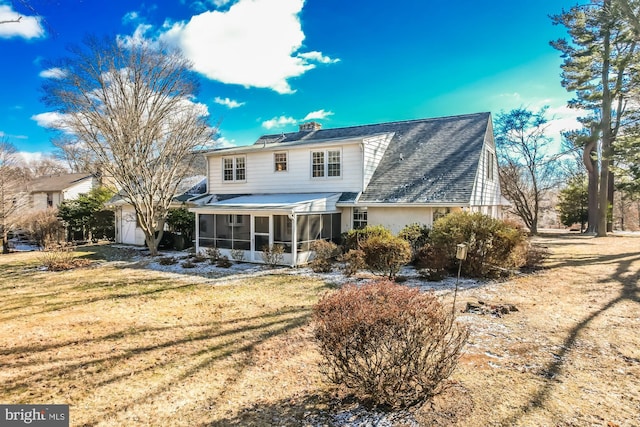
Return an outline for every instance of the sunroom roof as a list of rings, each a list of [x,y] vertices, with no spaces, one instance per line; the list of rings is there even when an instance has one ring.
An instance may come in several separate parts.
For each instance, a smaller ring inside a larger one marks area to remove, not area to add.
[[[328,212],[337,210],[335,205],[342,193],[279,193],[277,194],[265,194],[240,196],[205,204],[191,210],[198,213],[211,213],[214,211],[270,211],[303,212]]]

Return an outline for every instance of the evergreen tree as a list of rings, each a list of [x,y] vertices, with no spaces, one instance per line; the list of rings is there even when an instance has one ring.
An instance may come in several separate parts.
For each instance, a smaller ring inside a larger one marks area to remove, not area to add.
[[[560,191],[559,198],[559,202],[557,208],[560,213],[560,220],[565,226],[570,226],[576,223],[580,223],[581,227],[579,231],[584,232],[588,217],[587,206],[588,208],[588,195],[587,180],[585,175],[578,175],[571,178],[566,188]]]
[[[613,178],[610,169],[614,143],[629,114],[632,110],[627,102],[629,95],[637,85],[636,71],[638,62],[639,50],[635,34],[617,0],[592,0],[588,5],[579,5],[552,17],[554,24],[565,25],[571,40],[562,39],[552,42],[552,46],[561,51],[564,61],[562,67],[563,86],[570,92],[575,92],[575,98],[570,101],[570,106],[590,112],[581,120],[585,126],[582,139],[576,139],[576,143],[584,144],[584,163],[589,175],[590,218],[595,218],[597,222],[589,224],[589,228],[600,236],[606,236],[608,212],[613,196],[611,183]],[[598,154],[599,172],[595,169],[593,154]]]

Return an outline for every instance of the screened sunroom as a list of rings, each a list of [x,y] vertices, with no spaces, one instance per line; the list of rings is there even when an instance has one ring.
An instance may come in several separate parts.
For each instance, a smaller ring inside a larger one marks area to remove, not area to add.
[[[196,250],[201,251],[214,247],[219,249],[221,254],[231,259],[240,257],[245,261],[263,263],[263,248],[280,244],[284,249],[283,264],[293,266],[307,263],[313,256],[310,246],[314,240],[329,240],[338,243],[342,229],[341,215],[335,206],[341,193],[312,193],[310,194],[279,194],[240,196],[221,201],[211,202],[191,210],[196,213]]]

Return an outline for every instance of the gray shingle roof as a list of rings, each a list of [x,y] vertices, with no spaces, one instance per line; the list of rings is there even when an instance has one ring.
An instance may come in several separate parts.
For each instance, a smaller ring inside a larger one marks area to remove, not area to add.
[[[388,147],[369,184],[359,199],[359,203],[440,203],[467,204],[470,200],[485,137],[490,121],[490,112],[465,115],[376,124],[265,136],[261,137],[255,144],[302,141],[309,142],[337,138],[365,137],[383,133],[395,133]]]
[[[64,174],[45,176],[34,179],[30,184],[32,194],[33,192],[55,192],[62,191],[74,185],[83,180],[92,178],[92,174],[82,173],[72,173],[70,174]]]

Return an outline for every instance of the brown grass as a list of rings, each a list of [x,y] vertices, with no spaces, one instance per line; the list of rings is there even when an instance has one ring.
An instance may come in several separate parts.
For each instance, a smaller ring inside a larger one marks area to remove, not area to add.
[[[312,305],[329,287],[317,279],[278,275],[210,281],[208,285],[187,275],[166,274],[110,263],[65,272],[47,272],[36,269],[37,253],[0,255],[0,403],[66,403],[71,405],[71,425],[167,425],[178,426],[273,425],[303,425],[310,420],[320,420],[339,405],[317,371],[318,356],[310,334],[309,317]],[[461,320],[471,327],[471,335],[449,391],[418,411],[415,417],[425,425],[498,426],[527,426],[640,425],[640,238],[626,237],[593,238],[551,234],[539,240],[553,251],[546,269],[533,275],[460,292],[457,305],[481,300],[490,304],[513,303],[520,310],[500,318],[470,314],[461,315]]]

